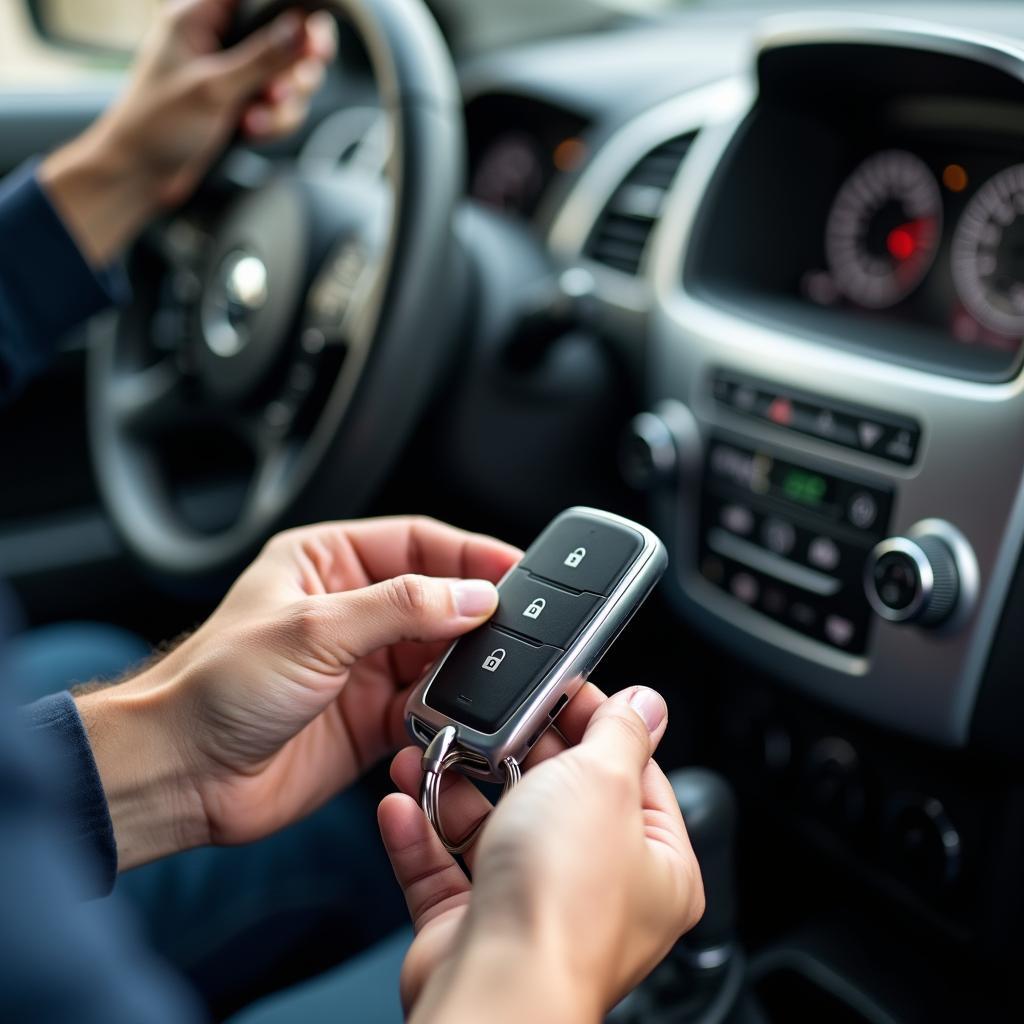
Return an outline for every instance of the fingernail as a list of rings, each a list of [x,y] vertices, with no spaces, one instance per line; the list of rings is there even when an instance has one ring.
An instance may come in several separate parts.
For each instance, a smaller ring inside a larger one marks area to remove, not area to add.
[[[663,697],[654,690],[644,687],[638,687],[629,698],[629,704],[639,715],[645,723],[650,734],[655,733],[665,720],[667,716],[667,706]]]
[[[497,591],[493,584],[484,580],[459,580],[451,584],[454,605],[459,615],[463,617],[477,617],[490,614],[495,610],[497,603]]]
[[[293,46],[298,42],[304,30],[304,19],[296,12],[287,12],[277,19],[272,28],[274,45],[283,48]]]

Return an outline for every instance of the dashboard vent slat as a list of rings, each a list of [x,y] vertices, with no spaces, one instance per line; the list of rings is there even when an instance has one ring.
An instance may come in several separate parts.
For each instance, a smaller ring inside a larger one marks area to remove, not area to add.
[[[616,189],[598,219],[585,248],[585,255],[598,262],[634,276],[638,274],[648,242],[655,226],[660,217],[666,196],[697,133],[689,133],[672,139],[653,150],[640,159]]]

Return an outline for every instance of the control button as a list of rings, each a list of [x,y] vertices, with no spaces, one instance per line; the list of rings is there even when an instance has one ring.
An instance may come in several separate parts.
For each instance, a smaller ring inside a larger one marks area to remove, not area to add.
[[[526,554],[521,567],[536,575],[576,590],[599,594],[609,594],[642,550],[643,538],[631,528],[575,514],[559,518],[547,529]]]
[[[960,573],[956,556],[946,541],[938,536],[926,534],[920,536],[888,538],[877,545],[869,555],[865,568],[865,587],[869,602],[878,614],[889,621],[898,623],[914,621],[926,626],[938,625],[950,617],[958,604],[960,595]]]
[[[749,412],[753,410],[757,403],[757,393],[753,388],[743,385],[738,385],[733,393],[732,400],[735,407],[742,411]]]
[[[908,429],[896,429],[890,433],[883,450],[886,457],[894,461],[906,464],[912,463],[916,457],[917,433]]]
[[[793,404],[789,399],[778,397],[771,401],[766,414],[768,419],[773,423],[779,426],[788,427],[792,425],[794,416]]]
[[[751,534],[754,528],[755,518],[753,512],[747,507],[734,504],[730,504],[722,507],[720,514],[720,520],[723,526],[731,532],[743,536]]]
[[[878,519],[878,505],[874,496],[865,491],[858,491],[850,500],[847,511],[847,515],[850,523],[857,528],[865,530],[870,529]]]
[[[907,794],[894,798],[888,810],[885,834],[887,851],[893,868],[915,885],[939,888],[949,885],[958,878],[961,867],[961,838],[941,802],[937,798]]]
[[[835,646],[844,648],[850,646],[856,634],[856,629],[852,621],[842,616],[833,614],[826,617],[824,625],[825,635],[829,642]]]
[[[542,643],[565,649],[575,640],[603,602],[601,598],[588,594],[572,594],[552,586],[518,569],[502,583],[499,592],[499,606],[492,623],[522,634]]]
[[[756,603],[761,589],[756,579],[748,573],[740,572],[735,575],[730,584],[730,590],[733,595],[745,604],[752,605]]]
[[[795,546],[796,534],[794,527],[789,523],[783,520],[773,518],[766,521],[762,529],[762,539],[766,547],[776,554],[784,557],[790,554]]]
[[[826,737],[815,743],[807,754],[804,777],[804,796],[811,810],[835,826],[845,829],[855,829],[864,822],[866,800],[863,772],[857,752],[847,741],[838,737]]]
[[[794,624],[803,630],[808,631],[814,628],[817,621],[817,612],[813,607],[803,602],[796,602],[789,608],[789,615]]]
[[[857,435],[861,448],[867,451],[872,451],[885,434],[885,428],[876,422],[865,420],[860,420],[857,426]]]
[[[499,729],[537,686],[562,652],[552,647],[532,645],[487,626],[464,637],[453,650],[426,694],[426,703],[455,720],[487,734]]]
[[[823,536],[817,536],[809,543],[807,558],[810,565],[825,572],[832,572],[839,566],[841,555],[839,547],[831,538]]]

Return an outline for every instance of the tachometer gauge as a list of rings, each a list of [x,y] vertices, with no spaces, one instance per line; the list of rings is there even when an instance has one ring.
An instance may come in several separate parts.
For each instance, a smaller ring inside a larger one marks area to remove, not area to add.
[[[1024,164],[1011,167],[995,175],[982,186],[967,205],[956,229],[952,249],[952,267],[955,284],[965,306],[984,325],[1001,334],[1010,335],[1024,334]]]
[[[941,234],[942,202],[936,178],[918,157],[902,150],[887,150],[869,157],[857,167],[841,187],[835,199],[826,224],[826,256],[836,288],[852,302],[869,309],[884,309],[907,297],[919,285],[933,263]]]

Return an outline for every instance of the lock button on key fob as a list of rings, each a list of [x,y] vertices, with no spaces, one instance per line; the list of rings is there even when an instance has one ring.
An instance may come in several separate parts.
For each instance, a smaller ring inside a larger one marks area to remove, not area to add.
[[[501,584],[498,609],[492,621],[503,628],[516,632],[541,643],[565,649],[576,639],[595,614],[604,599],[588,593],[575,594],[554,586],[518,568]]]
[[[504,725],[512,713],[532,691],[563,652],[550,646],[537,646],[487,626],[464,637],[451,651],[427,698],[429,705],[443,714],[483,732],[492,733]]]
[[[643,548],[643,537],[633,529],[615,522],[598,520],[591,516],[571,514],[559,517],[536,541],[521,564],[521,568],[546,579],[573,589],[599,595],[609,595]]]

